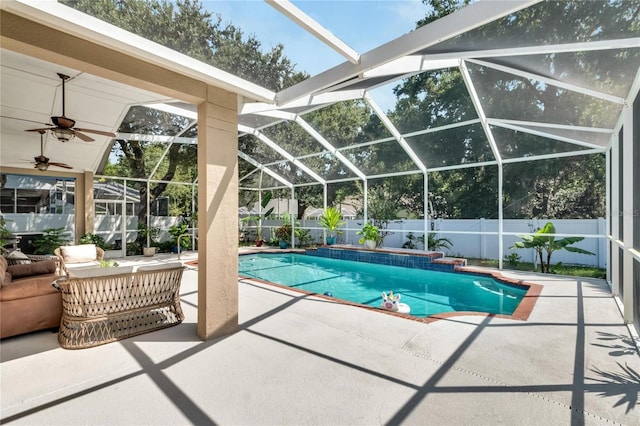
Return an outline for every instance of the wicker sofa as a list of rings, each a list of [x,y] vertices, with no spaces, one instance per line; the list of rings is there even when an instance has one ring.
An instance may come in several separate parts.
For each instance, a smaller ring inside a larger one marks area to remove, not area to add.
[[[29,255],[22,258],[13,258],[7,259],[0,255],[0,338],[4,338],[41,330],[52,329],[59,327],[62,311],[62,303],[60,294],[50,285],[58,278],[59,264],[54,256],[35,256]]]
[[[101,268],[74,272],[74,278],[60,278],[54,285],[61,292],[63,310],[58,339],[61,346],[68,349],[78,349],[92,347],[179,324],[185,319],[180,305],[179,292],[184,267],[178,262],[140,267],[134,272],[131,267]]]

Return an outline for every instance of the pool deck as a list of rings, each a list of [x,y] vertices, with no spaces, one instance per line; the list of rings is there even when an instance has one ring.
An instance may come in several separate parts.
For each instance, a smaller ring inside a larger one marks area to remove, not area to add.
[[[341,425],[414,424],[424,425],[493,424],[573,425],[613,423],[635,425],[640,418],[640,359],[631,332],[624,322],[605,282],[598,280],[504,271],[506,277],[542,284],[542,291],[527,321],[481,316],[458,316],[429,323],[416,322],[244,279],[239,279],[239,330],[231,335],[204,343],[196,336],[197,271],[190,267],[184,274],[181,291],[185,321],[178,326],[89,349],[71,351],[59,348],[56,334],[47,331],[6,339],[0,343],[1,423],[38,425],[87,424],[114,425],[118,424]],[[125,262],[144,263],[150,259],[139,257]],[[154,261],[170,259],[156,255]],[[182,261],[194,259],[186,253]]]

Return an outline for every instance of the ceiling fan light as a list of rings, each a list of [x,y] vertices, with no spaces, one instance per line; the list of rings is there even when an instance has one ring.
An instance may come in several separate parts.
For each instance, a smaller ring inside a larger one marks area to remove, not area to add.
[[[37,163],[35,166],[37,169],[43,172],[47,170],[48,168],[48,164],[44,163]]]
[[[75,137],[74,132],[71,130],[63,128],[53,128],[52,131],[54,135],[59,141],[63,142],[67,142]]]

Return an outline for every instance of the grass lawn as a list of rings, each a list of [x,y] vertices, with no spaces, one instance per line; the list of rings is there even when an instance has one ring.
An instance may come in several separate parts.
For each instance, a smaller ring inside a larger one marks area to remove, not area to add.
[[[556,274],[561,275],[576,276],[594,278],[606,279],[606,270],[599,268],[587,266],[573,265],[562,265],[551,265],[551,270]],[[540,266],[534,267],[533,263],[522,262],[518,262],[517,265],[511,265],[504,261],[502,266],[507,269],[517,270],[531,272],[540,272]],[[498,268],[498,260],[486,259],[467,259],[468,266],[480,266]]]

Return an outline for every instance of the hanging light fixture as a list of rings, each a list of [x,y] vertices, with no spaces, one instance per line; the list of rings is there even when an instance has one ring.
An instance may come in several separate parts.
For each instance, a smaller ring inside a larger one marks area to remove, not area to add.
[[[53,129],[52,128],[52,132],[57,139],[61,142],[67,142],[72,139],[76,136],[72,130],[65,128],[57,127]]]

